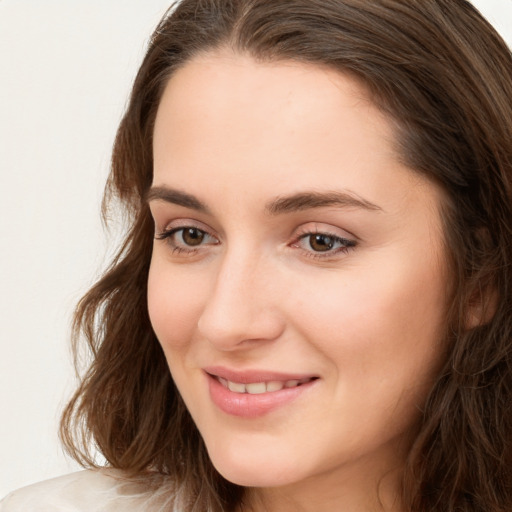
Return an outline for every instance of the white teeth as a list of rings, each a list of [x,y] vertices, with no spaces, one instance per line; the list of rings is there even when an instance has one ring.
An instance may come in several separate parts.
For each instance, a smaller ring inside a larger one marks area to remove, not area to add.
[[[247,393],[252,394],[261,394],[266,392],[267,391],[265,382],[261,382],[259,383],[253,383],[247,384],[245,385],[246,391]]]
[[[227,384],[230,391],[238,393],[245,393],[246,391],[246,386],[242,383],[236,383],[228,380]]]
[[[309,382],[312,378],[306,378],[299,380],[294,379],[287,381],[275,381],[251,383],[246,384],[229,381],[221,377],[217,377],[218,381],[225,387],[234,393],[262,394],[266,392],[274,392],[282,390],[284,388],[291,388]]]
[[[284,383],[281,381],[271,381],[266,384],[266,388],[267,392],[273,392],[281,390],[284,386]]]

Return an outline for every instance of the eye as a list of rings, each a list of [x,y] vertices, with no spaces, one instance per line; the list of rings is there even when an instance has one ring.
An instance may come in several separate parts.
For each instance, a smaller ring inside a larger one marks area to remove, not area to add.
[[[317,258],[330,257],[339,253],[347,252],[352,248],[356,246],[356,241],[352,240],[333,234],[321,232],[309,232],[299,236],[297,240],[292,246],[302,249],[308,256]]]
[[[200,246],[209,245],[215,245],[219,242],[217,239],[203,230],[192,226],[187,226],[183,227],[178,227],[166,230],[161,233],[157,234],[155,238],[159,240],[166,240],[173,250],[178,252],[185,251],[191,252],[198,249]]]

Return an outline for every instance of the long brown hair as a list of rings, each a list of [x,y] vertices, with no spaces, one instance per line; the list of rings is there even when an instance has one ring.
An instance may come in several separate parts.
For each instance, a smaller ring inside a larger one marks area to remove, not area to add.
[[[370,89],[374,102],[396,123],[399,152],[405,164],[439,183],[448,195],[443,210],[446,243],[453,270],[453,305],[449,313],[449,336],[446,361],[427,400],[403,476],[403,501],[409,510],[421,512],[501,512],[512,509],[512,184],[512,56],[505,43],[467,0],[182,0],[169,11],[156,29],[133,86],[130,102],[117,134],[104,207],[116,198],[129,217],[130,227],[120,251],[102,277],[79,303],[74,322],[75,351],[84,337],[93,358],[62,418],[61,436],[69,452],[84,465],[95,465],[90,446],[99,450],[110,465],[133,475],[165,474],[180,497],[183,511],[231,511],[241,504],[244,489],[224,480],[213,468],[200,437],[174,385],[147,313],[146,285],[152,249],[153,225],[144,197],[152,181],[152,134],[155,115],[164,87],[174,72],[196,55],[226,47],[262,60],[295,60],[327,66],[358,78]],[[480,326],[467,329],[468,310],[480,312]]]

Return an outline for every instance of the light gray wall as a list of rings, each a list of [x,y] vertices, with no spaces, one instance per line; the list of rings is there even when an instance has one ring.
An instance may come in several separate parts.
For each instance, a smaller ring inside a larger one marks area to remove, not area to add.
[[[107,246],[99,218],[99,207],[103,185],[108,169],[110,149],[132,80],[149,36],[170,0],[0,0],[0,313],[1,317],[0,340],[0,495],[20,486],[76,469],[62,454],[56,434],[59,413],[73,386],[73,376],[67,344],[71,311],[76,301],[92,282],[93,277],[101,267]],[[476,4],[512,45],[512,0],[474,0]]]
[[[149,36],[168,6],[170,0],[0,0],[0,319],[0,496],[14,488],[76,469],[63,455],[57,439],[57,417],[74,384],[68,346],[70,316],[76,301],[89,286],[104,260],[106,242],[99,216],[99,205],[109,163],[111,145],[135,73]]]

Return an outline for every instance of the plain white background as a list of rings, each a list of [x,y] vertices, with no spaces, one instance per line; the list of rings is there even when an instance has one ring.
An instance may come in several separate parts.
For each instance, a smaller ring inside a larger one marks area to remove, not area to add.
[[[0,0],[0,350],[0,497],[14,488],[77,469],[77,465],[63,455],[57,436],[58,416],[75,383],[68,344],[70,319],[75,303],[93,282],[112,250],[112,242],[103,230],[99,214],[102,191],[108,171],[111,145],[136,71],[150,34],[171,0],[91,0],[79,2],[70,0]],[[474,0],[475,4],[512,45],[512,0]]]

